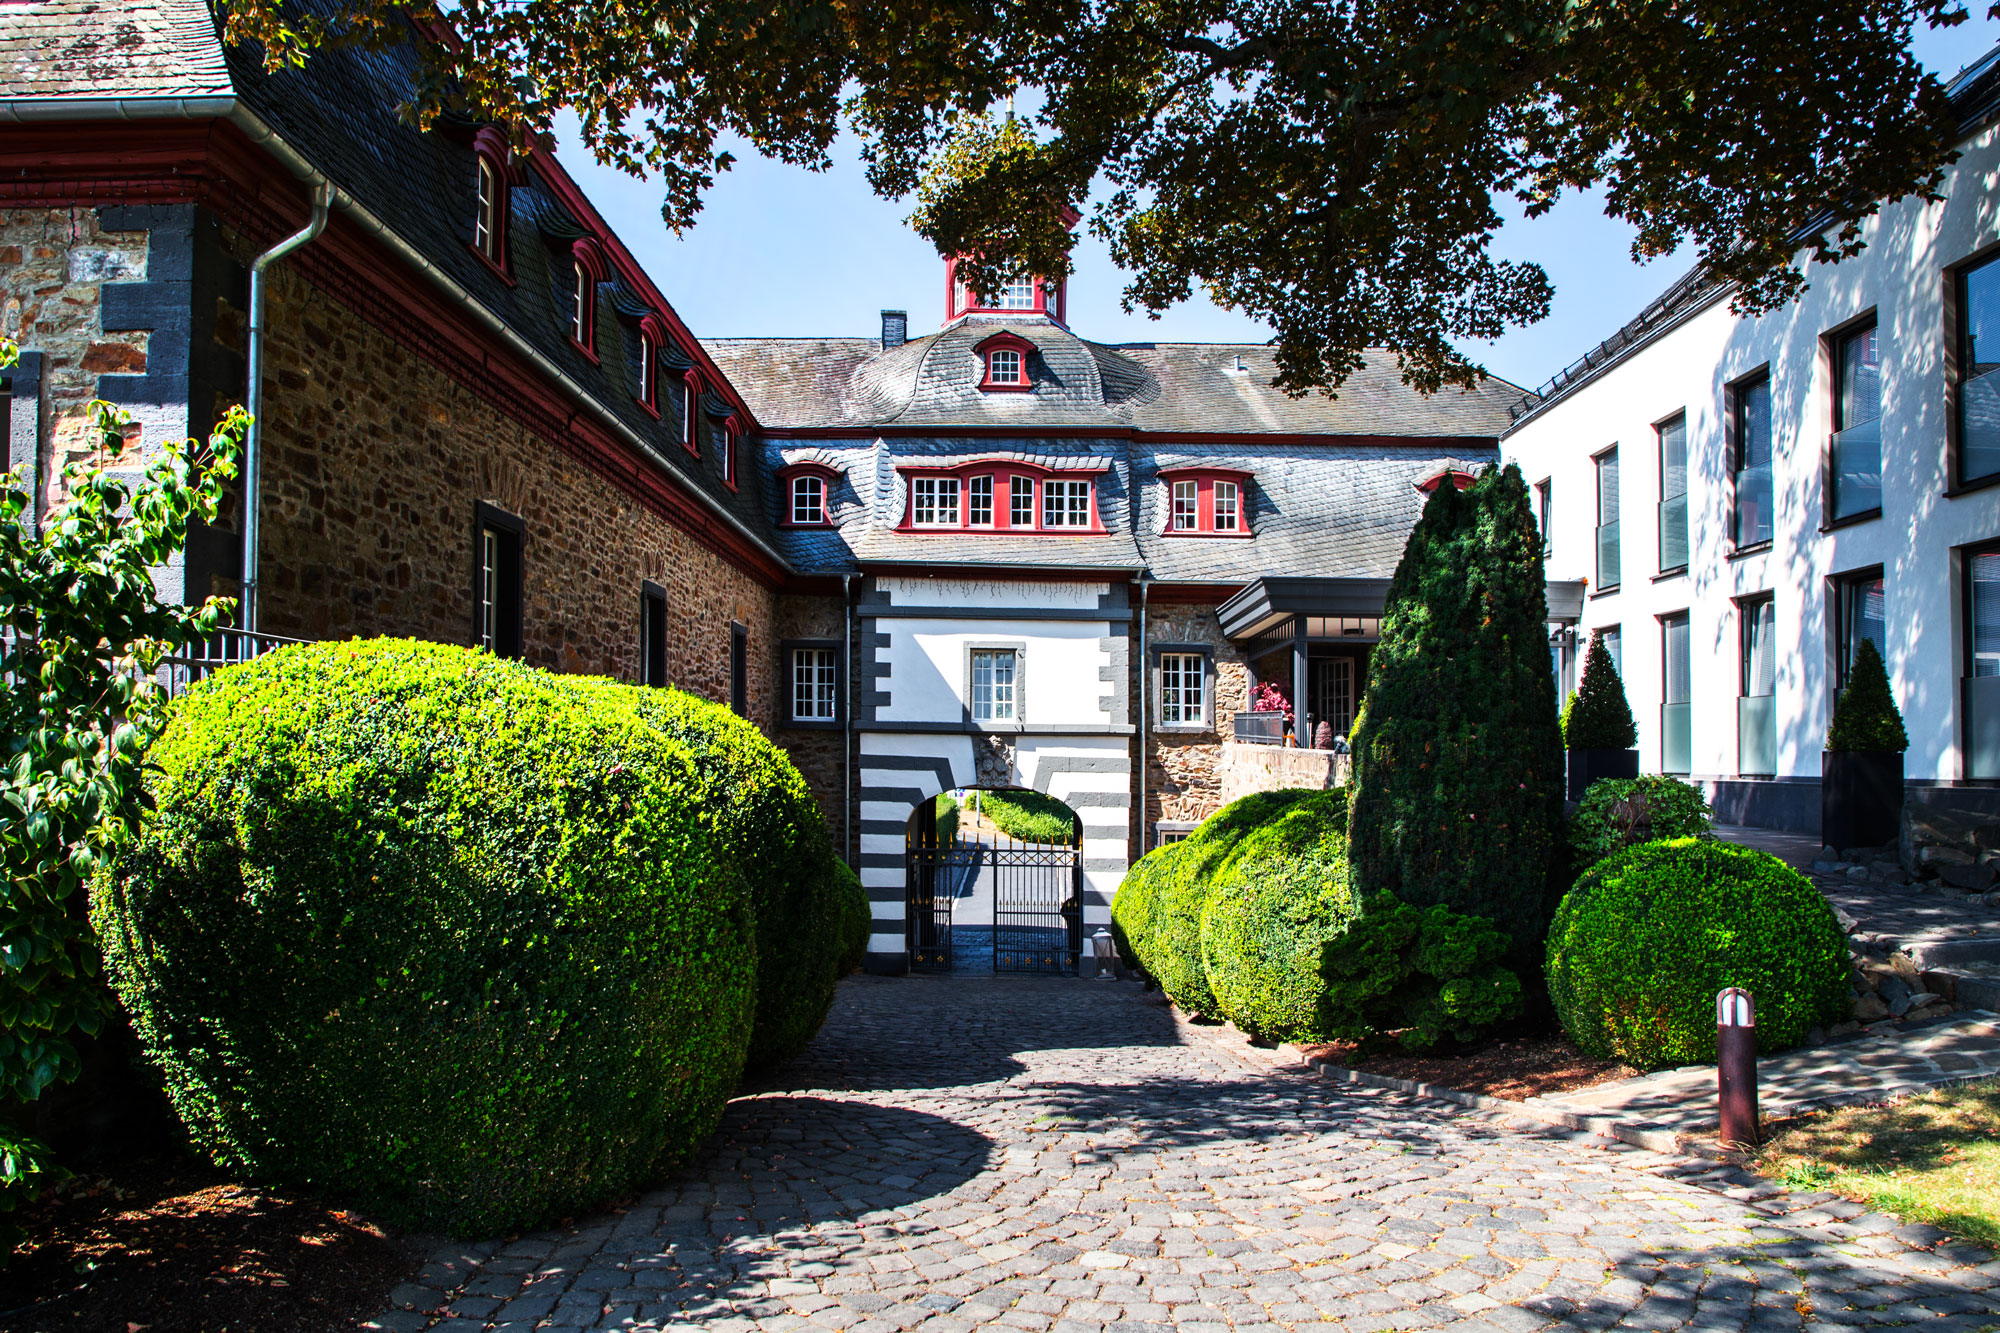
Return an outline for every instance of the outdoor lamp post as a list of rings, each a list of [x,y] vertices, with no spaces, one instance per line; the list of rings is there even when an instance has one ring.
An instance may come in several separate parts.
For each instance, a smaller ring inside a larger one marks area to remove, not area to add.
[[[1720,1139],[1727,1144],[1756,1145],[1759,1140],[1754,997],[1747,991],[1733,986],[1720,992],[1716,999],[1718,1032],[1718,1094],[1720,1117]]]
[[[1094,973],[1100,980],[1117,980],[1117,968],[1114,942],[1109,930],[1100,928],[1091,938]]]

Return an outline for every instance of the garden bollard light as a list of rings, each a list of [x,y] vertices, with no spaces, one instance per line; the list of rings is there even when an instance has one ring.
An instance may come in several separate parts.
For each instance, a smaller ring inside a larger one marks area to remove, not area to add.
[[[1109,930],[1100,929],[1091,937],[1092,951],[1097,977],[1106,980],[1116,980],[1118,969],[1114,942]]]
[[[1720,1139],[1725,1143],[1754,1146],[1759,1142],[1755,1011],[1753,998],[1747,990],[1731,987],[1720,992],[1716,999],[1718,1032],[1718,1092],[1720,1116]]]

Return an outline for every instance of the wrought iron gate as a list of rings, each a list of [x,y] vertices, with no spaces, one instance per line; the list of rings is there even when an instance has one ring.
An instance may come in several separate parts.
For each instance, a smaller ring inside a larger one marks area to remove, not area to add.
[[[950,971],[961,963],[973,968],[989,963],[994,972],[1075,973],[1082,944],[1080,848],[1070,845],[959,840],[918,827],[906,838],[906,934],[912,970],[931,972]],[[991,885],[992,921],[954,921],[954,905],[960,896],[970,896],[982,876]]]
[[[949,972],[955,967],[953,905],[968,877],[977,874],[983,848],[978,844],[914,832],[908,835],[906,846],[906,934],[912,971]]]

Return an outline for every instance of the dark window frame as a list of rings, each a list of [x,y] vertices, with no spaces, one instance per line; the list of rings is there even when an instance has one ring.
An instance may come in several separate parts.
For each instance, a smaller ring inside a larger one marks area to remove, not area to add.
[[[1755,614],[1762,606],[1769,605],[1773,608],[1773,635],[1776,633],[1775,611],[1776,593],[1775,589],[1745,595],[1732,599],[1737,613],[1738,622],[1739,698],[1767,696],[1749,694],[1752,674],[1751,646],[1751,631]],[[1774,668],[1771,694],[1776,695],[1776,672]]]
[[[1767,362],[1725,384],[1725,453],[1728,463],[1728,488],[1729,504],[1727,529],[1731,556],[1766,551],[1774,544],[1776,533],[1776,500],[1775,467],[1777,455],[1777,405],[1771,364]],[[1745,469],[1743,420],[1747,393],[1759,383],[1765,384],[1771,409],[1769,422],[1772,478],[1770,500],[1772,511],[1770,516],[1771,536],[1745,543],[1738,541],[1740,506],[1740,476]]]
[[[1552,557],[1552,534],[1551,527],[1553,511],[1552,502],[1553,480],[1552,476],[1543,479],[1535,484],[1537,503],[1537,514],[1541,538],[1541,556],[1545,559]]]
[[[1218,712],[1216,695],[1219,681],[1215,646],[1209,644],[1190,642],[1161,642],[1149,644],[1149,703],[1151,714],[1150,724],[1157,731],[1182,735],[1213,732],[1216,728]],[[1165,720],[1164,659],[1169,656],[1184,657],[1192,656],[1201,658],[1201,718],[1195,722],[1169,722]]]
[[[1669,576],[1687,571],[1692,556],[1693,532],[1690,477],[1692,454],[1689,444],[1688,413],[1684,407],[1653,422],[1657,470],[1656,475],[1655,536],[1656,576]],[[1670,498],[1666,493],[1666,448],[1667,428],[1676,424],[1680,426],[1682,454],[1682,489],[1680,496],[1688,505],[1683,519],[1686,556],[1678,565],[1667,565],[1664,560],[1663,540],[1666,528],[1659,515]]]
[[[740,716],[747,718],[749,714],[748,699],[748,627],[741,622],[731,621],[729,628],[729,676],[730,708]]]
[[[670,640],[666,588],[655,581],[648,579],[641,582],[640,683],[650,687],[666,687],[669,683],[668,661]]]
[[[829,638],[796,638],[780,640],[778,659],[779,694],[782,704],[782,727],[793,730],[839,730],[844,726],[847,714],[848,678],[849,673],[841,640]],[[793,658],[796,653],[803,650],[833,651],[836,664],[834,714],[832,719],[805,719],[798,717],[795,710],[796,700],[794,689]]]
[[[1659,700],[1662,709],[1673,706],[1688,706],[1690,710],[1690,733],[1692,729],[1693,668],[1692,663],[1692,607],[1656,614],[1655,621],[1659,628],[1660,676]],[[1684,628],[1688,642],[1687,699],[1675,699],[1671,697],[1674,674],[1670,643],[1671,631],[1677,623]],[[1690,735],[1688,768],[1673,771],[1666,767],[1666,741],[1664,715],[1662,711],[1661,734],[1661,771],[1683,776],[1692,772],[1693,747]]]
[[[1846,687],[1851,655],[1849,639],[1853,629],[1849,606],[1849,589],[1865,581],[1882,580],[1886,615],[1886,577],[1885,566],[1878,564],[1828,575],[1825,582],[1830,606],[1829,627],[1832,632],[1829,647],[1831,656],[1829,677],[1835,694]]]
[[[1619,445],[1615,443],[1592,454],[1595,513],[1596,521],[1593,530],[1593,557],[1592,572],[1597,578],[1593,592],[1602,595],[1622,588],[1622,473]],[[1613,472],[1612,497],[1618,516],[1610,520],[1619,526],[1618,579],[1607,583],[1602,578],[1603,530],[1605,526],[1605,466],[1608,459]]]
[[[1943,269],[1943,358],[1945,385],[1946,469],[1944,493],[1948,499],[2000,486],[2000,472],[1968,481],[1963,478],[1962,394],[1964,365],[1964,281],[1972,272],[1992,263],[2000,263],[2000,242],[1993,242],[1976,250]]]
[[[1820,334],[1820,344],[1828,370],[1827,381],[1830,391],[1828,423],[1830,427],[1820,457],[1822,514],[1821,531],[1827,531],[1880,518],[1883,512],[1879,502],[1873,507],[1841,518],[1835,516],[1836,472],[1834,456],[1834,438],[1845,429],[1841,405],[1845,384],[1843,349],[1849,340],[1870,329],[1877,331],[1879,360],[1880,324],[1878,306],[1870,308]],[[1883,420],[1883,414],[1878,410],[1877,421]]]
[[[494,598],[497,610],[492,651],[498,656],[519,660],[524,656],[524,576],[525,524],[522,518],[483,501],[475,501],[471,547],[472,645],[477,648],[485,647],[481,609],[486,601],[484,539],[488,530],[501,535],[495,574],[499,587]]]

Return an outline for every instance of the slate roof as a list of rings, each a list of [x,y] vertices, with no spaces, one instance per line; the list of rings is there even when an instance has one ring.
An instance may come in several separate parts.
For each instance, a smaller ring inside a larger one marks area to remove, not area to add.
[[[9,97],[73,98],[227,96],[233,90],[206,0],[33,0],[0,5],[0,92]]]
[[[974,316],[885,352],[876,338],[703,340],[712,357],[746,395],[761,424],[773,429],[956,425],[1009,428],[1112,426],[1148,432],[1208,434],[1344,435],[1496,438],[1508,426],[1508,406],[1522,391],[1494,378],[1471,391],[1422,396],[1402,383],[1392,352],[1375,353],[1332,399],[1318,393],[1295,399],[1270,386],[1277,373],[1272,349],[1262,344],[1139,343],[1116,345],[1091,342],[1042,317]],[[976,345],[1003,329],[1033,343],[1031,393],[981,393]]]

